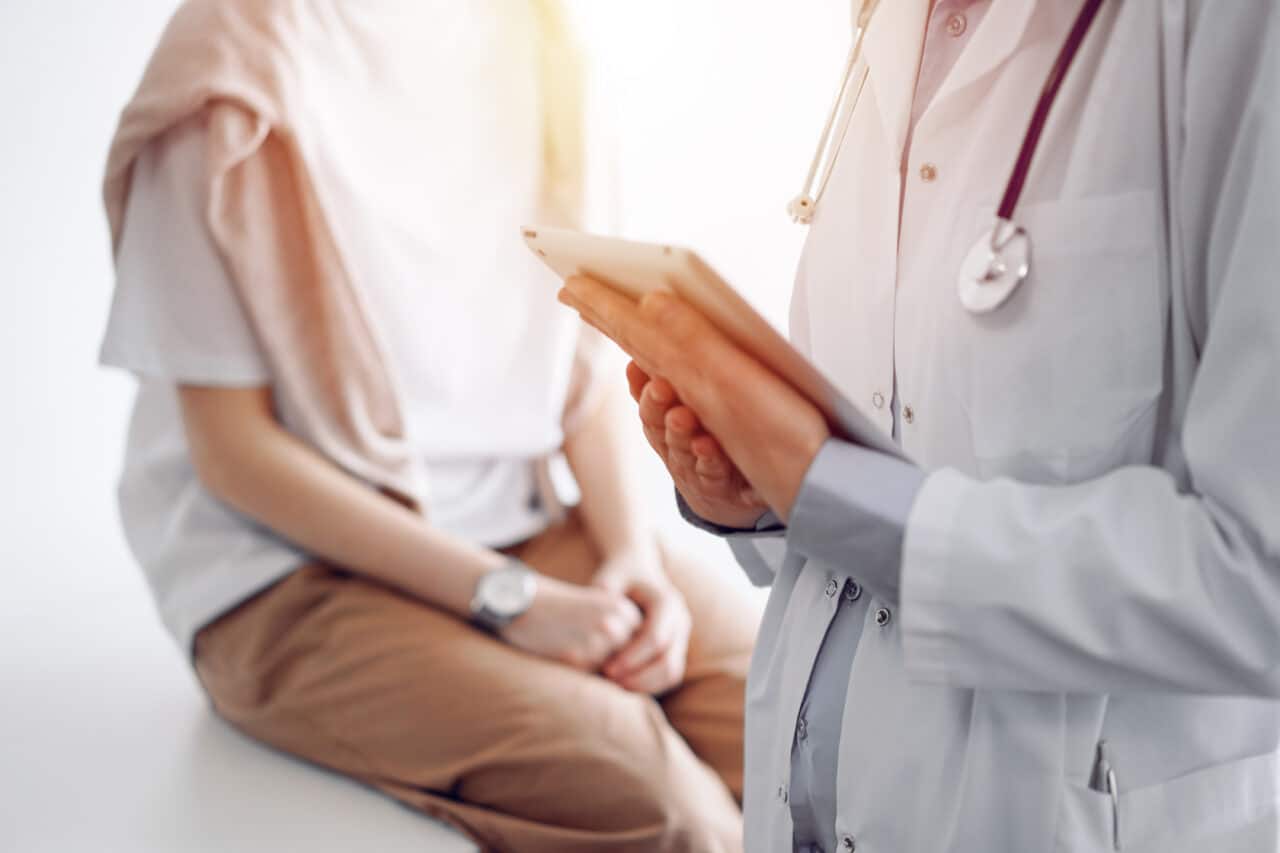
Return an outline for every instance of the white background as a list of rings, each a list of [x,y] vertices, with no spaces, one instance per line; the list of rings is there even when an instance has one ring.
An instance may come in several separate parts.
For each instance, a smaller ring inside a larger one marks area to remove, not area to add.
[[[0,493],[0,850],[251,849],[276,837],[322,849],[346,849],[380,832],[381,849],[423,849],[418,820],[348,786],[249,746],[208,718],[179,654],[162,632],[117,526],[113,492],[133,382],[94,366],[113,279],[98,184],[113,125],[174,2],[170,0],[0,0]],[[613,101],[621,148],[620,175],[627,234],[693,245],[780,325],[784,321],[792,271],[803,234],[784,217],[785,204],[798,189],[840,69],[849,27],[845,0],[575,0],[583,28]],[[650,495],[672,537],[723,565],[729,557],[719,544],[677,524],[671,515],[669,487],[637,444]]]

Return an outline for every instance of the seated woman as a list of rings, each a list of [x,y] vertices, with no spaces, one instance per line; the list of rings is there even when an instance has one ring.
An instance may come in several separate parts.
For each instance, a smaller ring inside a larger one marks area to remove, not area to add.
[[[658,548],[623,467],[614,401],[600,389],[579,320],[554,302],[554,288],[519,242],[521,223],[573,219],[583,207],[581,81],[561,13],[551,2],[189,0],[168,27],[114,140],[105,187],[119,277],[102,358],[141,379],[119,496],[125,529],[168,628],[187,653],[217,712],[254,738],[358,779],[459,828],[487,849],[530,851],[727,851],[740,849],[743,683],[758,613],[751,600]],[[582,494],[577,508],[562,511],[547,470],[561,450]]]

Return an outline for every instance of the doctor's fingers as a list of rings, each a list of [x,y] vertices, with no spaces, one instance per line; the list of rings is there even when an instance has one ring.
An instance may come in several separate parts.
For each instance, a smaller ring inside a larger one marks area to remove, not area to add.
[[[677,464],[681,470],[692,472],[697,461],[692,448],[692,442],[701,431],[701,425],[695,413],[687,407],[680,405],[667,410],[664,421],[666,429],[665,434],[668,462]]]
[[[761,398],[759,391],[749,399],[743,399],[740,390],[743,385],[752,388],[763,386],[762,379],[773,378],[770,371],[720,331],[700,312],[674,294],[655,290],[645,295],[639,303],[640,314],[651,322],[638,326],[646,336],[653,335],[658,339],[652,347],[645,340],[645,356],[638,361],[645,371],[662,377],[670,383],[682,404],[695,412],[703,430],[714,432],[718,429],[737,430],[742,417],[754,414],[746,409]]]
[[[558,295],[559,301],[578,311],[583,320],[611,339],[633,358],[647,374],[655,374],[655,347],[665,358],[667,347],[655,330],[647,328],[648,321],[641,317],[638,304],[633,300],[590,278],[575,276],[566,280]]]
[[[712,437],[704,434],[694,441],[695,461],[694,473],[697,477],[698,489],[701,494],[744,508],[763,508],[761,501],[742,473]]]
[[[561,301],[578,310],[585,320],[612,339],[635,360],[645,373],[667,377],[677,387],[698,377],[691,365],[707,365],[710,355],[705,351],[725,342],[723,337],[703,316],[674,294],[658,291],[647,293],[638,303],[589,278],[574,277],[567,280],[560,293]]]
[[[639,412],[642,423],[646,426],[658,429],[665,429],[666,417],[671,410],[680,405],[680,401],[674,389],[668,381],[658,378],[648,382],[642,390],[639,402]]]
[[[639,415],[646,439],[656,452],[665,460],[668,454],[666,418],[667,414],[678,402],[674,390],[665,380],[656,379],[647,383],[640,395]]]
[[[637,403],[641,402],[645,388],[651,380],[651,377],[633,360],[628,363],[626,371],[630,392],[632,397]]]
[[[713,437],[705,433],[694,438],[690,446],[695,458],[695,471],[703,481],[719,482],[731,479],[736,472],[736,468]]]
[[[668,343],[676,356],[678,364],[701,363],[708,350],[713,350],[726,342],[720,331],[697,310],[675,294],[660,290],[647,293],[639,300],[638,309],[640,316],[648,321],[646,328],[660,330],[663,341]]]

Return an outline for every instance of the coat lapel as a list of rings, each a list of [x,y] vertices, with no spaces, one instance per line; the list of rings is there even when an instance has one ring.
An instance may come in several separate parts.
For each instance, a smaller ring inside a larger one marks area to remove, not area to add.
[[[900,162],[908,130],[917,75],[922,53],[930,0],[881,0],[869,28],[864,49],[876,105],[895,162]],[[993,0],[993,5],[933,100],[939,102],[993,71],[1017,50],[1035,8],[1036,0]],[[858,6],[856,2],[853,10],[856,17]]]
[[[1035,7],[1035,0],[993,0],[992,6],[942,84],[934,99],[934,103],[939,103],[996,69],[1018,49]]]
[[[874,92],[875,105],[896,163],[900,161],[909,123],[917,73],[923,47],[925,24],[930,4],[928,0],[882,0],[869,26],[864,46],[864,53],[869,71],[869,80]]]

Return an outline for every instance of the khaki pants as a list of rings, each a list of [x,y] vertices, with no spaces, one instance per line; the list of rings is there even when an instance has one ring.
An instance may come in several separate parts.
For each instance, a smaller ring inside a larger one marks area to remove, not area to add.
[[[218,713],[260,741],[356,778],[460,829],[487,849],[555,853],[579,851],[733,851],[741,848],[742,735],[745,674],[759,610],[744,590],[668,556],[668,573],[687,598],[694,624],[684,685],[659,700],[626,692],[605,679],[522,653],[445,613],[352,574],[309,565],[202,629],[195,642],[196,670]],[[541,572],[570,582],[587,582],[599,560],[575,513],[568,520],[512,551]]]

